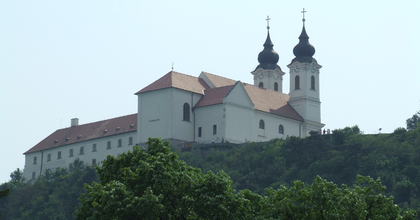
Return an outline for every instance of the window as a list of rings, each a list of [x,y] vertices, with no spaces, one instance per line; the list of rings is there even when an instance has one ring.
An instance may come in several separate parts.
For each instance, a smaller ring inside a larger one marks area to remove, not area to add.
[[[263,82],[260,82],[259,85],[260,88],[263,88]]]
[[[198,130],[198,137],[202,137],[202,127],[199,127]]]
[[[83,146],[81,147],[80,148],[80,153],[78,154],[83,155],[84,153],[84,146]]]
[[[183,120],[186,121],[190,121],[190,107],[188,103],[184,103],[183,110]]]
[[[92,166],[96,166],[96,159],[92,159]]]
[[[73,163],[70,163],[69,166],[69,170],[72,171],[73,169]]]
[[[32,172],[32,179],[35,179],[36,175],[36,172]]]
[[[263,120],[260,120],[259,123],[259,128],[261,129],[265,129],[265,124]]]
[[[284,129],[283,125],[280,124],[279,127],[279,134],[284,134]]]
[[[118,146],[116,147],[122,147],[122,139],[118,139]]]
[[[278,83],[276,81],[274,84],[274,91],[278,91]]]
[[[133,145],[133,137],[129,137],[129,145]]]
[[[33,164],[37,164],[37,157],[34,157]]]
[[[295,76],[295,90],[300,89],[300,78],[297,74],[297,76]]]
[[[69,157],[73,157],[73,149],[70,149],[69,152]]]
[[[92,152],[96,152],[97,151],[97,147],[96,144],[93,144],[92,147]]]
[[[61,159],[61,151],[58,151],[57,155],[57,159]]]
[[[216,135],[217,133],[217,125],[213,125],[213,135]]]
[[[51,161],[51,154],[47,154],[47,161]]]
[[[107,144],[107,149],[111,149],[111,141],[108,141]]]
[[[311,89],[314,90],[315,90],[315,77],[313,76],[311,76]]]

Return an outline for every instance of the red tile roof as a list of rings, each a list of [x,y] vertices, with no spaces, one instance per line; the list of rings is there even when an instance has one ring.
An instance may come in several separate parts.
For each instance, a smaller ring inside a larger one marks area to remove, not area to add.
[[[293,107],[288,104],[289,95],[281,93],[275,91],[262,88],[249,84],[243,83],[244,87],[248,94],[254,104],[254,109],[278,115],[296,120],[303,121],[303,119],[296,111]]]
[[[215,87],[220,87],[233,85],[237,82],[234,80],[230,79],[220,76],[205,72],[202,72],[203,74],[207,76],[208,79],[212,82]]]
[[[170,71],[170,72],[166,74],[162,77],[134,94],[137,94],[152,91],[167,88],[176,88],[196,93],[201,94],[202,94],[203,90],[205,90],[209,88],[209,87],[204,81],[204,80],[197,77],[192,76],[180,73],[174,71]]]
[[[194,107],[199,107],[217,104],[223,103],[223,99],[229,92],[233,87],[233,85],[229,85],[231,86],[227,86],[211,89],[205,90],[205,94],[197,103]]]
[[[254,105],[254,109],[281,116],[299,121],[303,121],[303,118],[297,113],[293,107],[288,104],[289,96],[278,92],[258,87],[250,84],[242,83],[247,93],[251,100]],[[233,87],[233,85],[229,85],[231,86],[227,86],[211,89],[205,90],[205,94],[197,103],[194,107],[200,107],[217,104],[223,103],[223,98],[226,97],[229,92]]]
[[[60,129],[56,131],[50,135],[33,147],[24,153],[25,154],[62,146],[94,139],[104,137],[130,132],[137,131],[137,114],[132,114],[130,115],[124,116],[106,120],[91,123]]]

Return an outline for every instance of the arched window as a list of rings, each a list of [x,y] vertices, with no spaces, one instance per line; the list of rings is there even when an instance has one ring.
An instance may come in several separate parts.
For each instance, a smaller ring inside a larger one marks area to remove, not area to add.
[[[263,88],[263,82],[260,82],[259,85],[260,88]]]
[[[279,134],[284,134],[284,129],[283,125],[280,124],[279,127]]]
[[[259,128],[261,129],[265,129],[265,124],[263,120],[260,120],[259,123]]]
[[[300,78],[297,74],[295,77],[295,90],[300,89]]]
[[[276,81],[274,84],[274,91],[278,91],[278,83]]]
[[[190,121],[190,107],[188,103],[185,103],[183,106],[183,120],[186,121]]]
[[[315,90],[315,77],[313,76],[311,76],[311,89],[314,90]]]

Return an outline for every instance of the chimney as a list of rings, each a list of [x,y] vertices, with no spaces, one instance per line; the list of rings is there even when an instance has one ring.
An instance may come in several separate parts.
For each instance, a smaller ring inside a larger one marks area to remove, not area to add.
[[[78,126],[79,124],[79,119],[78,118],[74,118],[72,119],[71,120],[71,127]]]

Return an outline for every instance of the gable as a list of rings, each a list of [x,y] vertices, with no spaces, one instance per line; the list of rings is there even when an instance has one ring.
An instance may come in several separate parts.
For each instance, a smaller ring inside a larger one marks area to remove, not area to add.
[[[239,105],[241,106],[252,107],[250,108],[254,107],[254,103],[253,103],[244,87],[240,81],[238,81],[232,88],[226,96],[225,98],[224,96],[224,103],[229,103]]]

